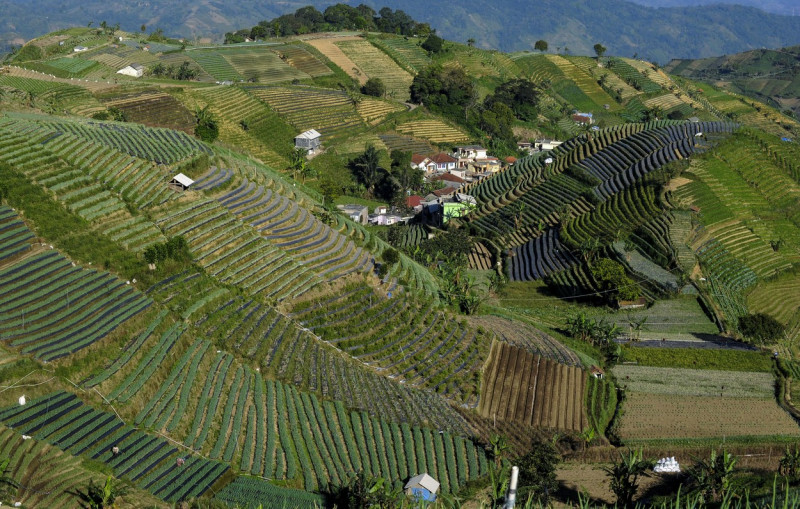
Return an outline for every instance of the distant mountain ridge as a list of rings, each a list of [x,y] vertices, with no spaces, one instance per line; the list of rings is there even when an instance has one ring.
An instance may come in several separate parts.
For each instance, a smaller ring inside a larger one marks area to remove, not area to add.
[[[478,47],[512,51],[532,50],[536,40],[545,39],[552,50],[591,55],[593,45],[599,42],[608,48],[608,54],[638,57],[663,63],[673,58],[701,58],[765,47],[781,47],[800,43],[800,17],[775,15],[752,7],[721,5],[663,8],[657,9],[621,0],[611,0],[591,4],[581,0],[500,1],[470,0],[454,3],[407,0],[376,2],[368,0],[367,4],[377,9],[384,6],[403,10],[420,22],[430,23],[445,38],[461,41],[474,38]],[[217,0],[199,0],[186,6],[165,0],[113,3],[90,0],[80,2],[47,0],[0,0],[3,18],[0,22],[0,38],[6,45],[28,39],[55,29],[101,21],[120,24],[124,30],[137,31],[143,23],[148,29],[161,28],[168,34],[190,38],[212,36],[220,39],[224,32],[251,26],[261,20],[273,18],[304,6],[307,2],[292,0],[279,3],[268,3],[245,0],[238,2],[224,2]],[[321,10],[335,2],[320,2],[314,6]],[[357,6],[362,0],[353,0],[346,3]],[[52,13],[47,17],[41,17],[40,12]]]

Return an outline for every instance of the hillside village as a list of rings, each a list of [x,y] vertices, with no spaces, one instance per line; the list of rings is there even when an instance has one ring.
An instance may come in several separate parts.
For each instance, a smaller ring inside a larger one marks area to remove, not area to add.
[[[568,55],[537,41],[537,50],[506,54],[448,41],[400,11],[340,5],[320,12],[310,8],[228,34],[224,45],[166,38],[159,29],[127,32],[112,24],[61,30],[33,39],[7,58],[0,69],[0,381],[0,503],[25,507],[443,507],[507,507],[512,466],[519,467],[518,501],[522,506],[678,506],[681,496],[698,506],[759,505],[784,496],[792,507],[798,469],[800,349],[800,125],[794,117],[753,99],[667,73],[651,62],[610,55],[599,42],[593,56]],[[302,30],[295,22],[311,19],[325,30]]]

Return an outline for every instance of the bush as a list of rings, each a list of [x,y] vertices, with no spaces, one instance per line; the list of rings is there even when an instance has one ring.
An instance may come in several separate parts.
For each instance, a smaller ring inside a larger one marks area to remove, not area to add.
[[[385,85],[380,78],[375,77],[373,78],[369,78],[365,84],[361,87],[361,91],[363,94],[375,97],[382,97],[385,95],[386,89]]]

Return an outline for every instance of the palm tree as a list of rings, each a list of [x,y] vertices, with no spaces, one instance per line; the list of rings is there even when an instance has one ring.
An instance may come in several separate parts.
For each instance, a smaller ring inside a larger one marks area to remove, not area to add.
[[[372,196],[375,188],[380,178],[380,172],[385,170],[380,165],[378,150],[373,145],[369,145],[365,151],[355,163],[357,169],[361,180],[366,187],[369,194]]]
[[[800,448],[796,444],[792,450],[787,446],[784,454],[779,463],[778,473],[785,478],[790,482],[794,482],[800,479]]]
[[[620,452],[620,460],[609,467],[603,468],[610,480],[610,488],[617,498],[617,504],[621,506],[627,507],[631,505],[638,490],[639,478],[649,476],[649,471],[654,465],[654,461],[643,459],[642,450],[629,450],[626,455]]]
[[[736,459],[734,456],[723,449],[722,453],[718,454],[716,450],[712,450],[709,461],[698,460],[689,472],[691,478],[697,492],[701,497],[703,501],[711,501],[716,502],[731,494],[734,488],[733,481],[733,476]]]
[[[114,482],[114,478],[109,475],[103,485],[95,484],[91,478],[85,493],[79,492],[78,494],[82,501],[86,503],[89,509],[111,509],[116,507],[115,502],[118,497],[123,495],[127,492],[127,488],[123,486],[119,486]]]

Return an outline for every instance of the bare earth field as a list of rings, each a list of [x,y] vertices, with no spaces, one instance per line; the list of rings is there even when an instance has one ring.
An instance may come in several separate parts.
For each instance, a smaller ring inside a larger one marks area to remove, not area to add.
[[[800,430],[795,422],[771,399],[742,398],[711,396],[694,396],[663,394],[651,394],[630,392],[624,405],[625,412],[621,423],[620,434],[623,440],[696,438],[719,437],[789,435],[800,436]]]

